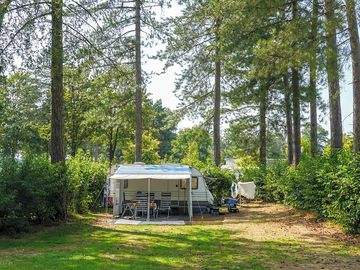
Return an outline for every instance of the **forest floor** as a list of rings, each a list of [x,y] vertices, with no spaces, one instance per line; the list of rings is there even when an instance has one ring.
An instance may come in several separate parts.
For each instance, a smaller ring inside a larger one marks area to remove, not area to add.
[[[36,232],[24,235],[16,239],[5,237],[0,238],[0,269],[148,269],[360,269],[360,236],[343,233],[340,228],[331,223],[317,220],[315,215],[277,204],[254,202],[242,205],[239,213],[221,215],[216,217],[196,217],[193,226],[158,226],[154,225],[134,226],[115,225],[107,223],[112,216],[104,214],[93,214],[76,217],[72,222],[58,226],[40,229]]]

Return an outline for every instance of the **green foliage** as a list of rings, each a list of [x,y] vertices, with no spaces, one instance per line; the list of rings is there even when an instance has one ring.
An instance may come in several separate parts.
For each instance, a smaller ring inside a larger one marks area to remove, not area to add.
[[[181,161],[181,163],[187,165],[200,169],[205,167],[205,163],[200,160],[200,156],[198,143],[194,141],[190,143],[187,151],[185,156]]]
[[[22,72],[17,72],[8,78],[0,89],[0,151],[4,156],[13,157],[21,153],[40,153],[46,150],[46,145],[40,133],[41,128],[44,126],[44,108],[41,104],[42,95],[40,86],[38,80],[28,73]]]
[[[2,193],[0,207],[0,231],[6,231],[9,233],[15,233],[21,231],[26,230],[30,223],[48,223],[56,220],[64,215],[63,201],[66,194],[66,178],[57,176],[62,175],[57,172],[58,168],[52,166],[46,157],[28,157],[21,161],[16,161],[9,159],[2,162],[0,166],[0,195]]]
[[[322,203],[322,199],[325,194],[323,194],[324,189],[323,184],[323,179],[319,178],[317,174],[318,171],[321,167],[322,161],[319,159],[303,158],[303,159],[298,166],[297,171],[292,167],[288,169],[282,177],[280,176],[279,186],[280,190],[277,190],[278,193],[282,192],[284,197],[283,200],[284,203],[289,204],[295,207],[309,210],[313,211],[317,211],[321,209]]]
[[[153,105],[153,107],[156,113],[152,127],[154,130],[154,137],[159,140],[160,144],[159,145],[159,154],[162,159],[167,158],[171,156],[172,145],[172,141],[176,139],[176,130],[177,120],[175,120],[174,114],[171,110],[167,108],[162,106],[161,100],[157,100]]]
[[[142,161],[147,164],[158,164],[160,161],[160,156],[158,152],[159,146],[159,141],[156,139],[150,134],[146,132],[147,133],[143,133],[142,138],[143,147],[142,150]],[[128,141],[127,146],[124,150],[124,160],[126,163],[130,163],[130,164],[135,162],[135,143],[132,141]]]
[[[210,157],[211,139],[209,133],[204,129],[200,127],[194,127],[190,128],[184,129],[180,131],[177,137],[173,142],[172,155],[172,159],[177,162],[179,162],[184,159],[190,146],[195,141],[198,147],[199,156],[199,160],[204,162]]]
[[[108,171],[107,167],[105,163],[93,162],[88,154],[84,154],[81,150],[76,156],[69,159],[67,163],[67,176],[70,181],[70,187],[69,191],[71,196],[69,202],[72,212],[81,213],[87,212],[90,208],[95,206],[99,206],[101,202],[99,194],[105,182]]]
[[[229,170],[223,170],[220,168],[214,165],[209,164],[205,168],[201,170],[202,174],[206,177],[214,179],[213,180],[209,186],[210,191],[211,191],[214,198],[215,203],[220,203],[222,197],[225,197],[229,195],[229,193],[231,186],[232,182],[235,181],[235,177],[233,173]]]
[[[325,152],[323,156],[312,158],[304,156],[296,170],[292,167],[288,167],[285,161],[279,161],[263,170],[257,167],[242,168],[243,179],[247,181],[254,181],[257,185],[257,193],[260,198],[267,200],[276,201],[290,205],[294,207],[312,211],[317,213],[322,217],[330,218],[343,225],[346,230],[353,232],[360,233],[360,155],[353,156],[351,152],[351,144],[345,144],[345,148],[336,152]]]
[[[258,117],[250,116],[244,116],[232,121],[228,129],[226,130],[224,138],[224,150],[225,156],[240,158],[247,155],[256,156],[259,154],[259,121]],[[278,117],[274,117],[268,121],[267,134],[267,158],[281,158],[285,157],[285,151],[284,136],[281,130],[280,132],[277,121]]]
[[[4,231],[10,234],[28,230],[30,224],[36,223],[45,224],[56,222],[66,217],[66,215],[77,212],[87,212],[91,206],[99,206],[99,201],[96,201],[106,178],[107,173],[107,169],[105,165],[91,161],[86,155],[80,152],[77,156],[67,161],[66,168],[61,165],[52,165],[46,156],[29,156],[19,161],[12,159],[3,160],[0,165],[0,232]]]
[[[318,154],[322,153],[326,145],[328,144],[329,140],[329,132],[320,125],[318,123],[317,132],[318,152]],[[311,129],[310,123],[306,123],[303,130],[302,135],[302,141],[303,153],[306,155],[310,155],[310,140],[311,142],[310,133],[310,127]]]

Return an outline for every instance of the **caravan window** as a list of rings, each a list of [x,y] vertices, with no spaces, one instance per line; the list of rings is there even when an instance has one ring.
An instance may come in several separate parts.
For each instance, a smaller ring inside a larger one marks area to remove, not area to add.
[[[127,189],[128,187],[128,180],[127,179],[122,181],[124,181],[124,189]]]
[[[198,189],[198,177],[192,177],[192,189]],[[187,187],[187,180],[185,179],[181,179],[180,182],[180,188],[182,189],[186,189]]]

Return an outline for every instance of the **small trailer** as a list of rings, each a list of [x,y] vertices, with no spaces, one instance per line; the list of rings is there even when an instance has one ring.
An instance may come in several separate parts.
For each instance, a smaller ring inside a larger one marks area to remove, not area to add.
[[[196,169],[188,166],[177,164],[149,165],[141,164],[135,164],[131,165],[120,165],[110,177],[110,196],[113,202],[113,217],[121,216],[125,205],[136,201],[140,194],[146,194],[148,199],[147,208],[154,202],[158,205],[161,205],[164,194],[169,198],[171,211],[176,214],[187,215],[191,223],[193,212],[199,212],[204,213],[208,211],[209,207],[213,205],[213,197],[201,173]],[[147,210],[147,220],[151,219],[150,209]]]

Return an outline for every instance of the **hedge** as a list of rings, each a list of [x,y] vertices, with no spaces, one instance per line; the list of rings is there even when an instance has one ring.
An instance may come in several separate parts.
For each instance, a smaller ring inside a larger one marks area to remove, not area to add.
[[[95,201],[106,179],[107,172],[107,168],[105,164],[93,162],[84,153],[80,153],[79,155],[66,161],[66,166],[56,165],[52,165],[47,156],[36,156],[26,157],[21,160],[2,160],[0,163],[0,232],[4,232],[12,234],[28,230],[31,224],[49,224],[60,221],[70,214],[87,212],[92,206],[96,206],[101,202]]]

